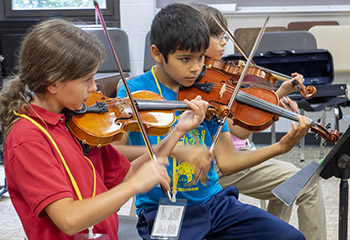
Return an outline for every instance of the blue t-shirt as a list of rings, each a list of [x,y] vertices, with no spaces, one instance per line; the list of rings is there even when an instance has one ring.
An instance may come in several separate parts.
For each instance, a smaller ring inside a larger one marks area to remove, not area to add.
[[[176,173],[178,181],[177,186],[177,198],[186,198],[188,205],[195,205],[207,202],[213,195],[222,190],[222,189],[218,182],[218,176],[214,169],[214,161],[212,163],[206,179],[195,184],[196,180],[194,177],[194,168],[185,162],[177,161],[176,166]],[[206,147],[210,147],[212,143],[212,136],[217,132],[218,124],[213,120],[204,120],[200,125],[185,135],[178,143],[178,145],[193,145],[200,144]],[[127,82],[131,92],[142,90],[148,90],[160,94],[155,80],[151,71],[149,71],[144,74]],[[138,214],[143,208],[149,206],[154,206],[158,204],[160,198],[164,198],[165,196],[160,187],[156,187],[144,194],[138,194],[135,205],[136,205]],[[166,87],[166,86],[159,82],[159,84],[163,98],[167,100],[177,100],[177,93]],[[138,132],[129,132],[129,137],[130,145],[144,145],[143,136]],[[172,181],[171,184],[173,184],[173,158],[169,156],[169,165],[167,168],[168,173]],[[149,136],[150,144],[158,144],[165,136]],[[124,98],[126,95],[126,91],[124,86],[122,86],[118,93],[118,97]],[[172,127],[173,129],[181,113],[180,111],[175,111],[176,120]],[[229,131],[229,129],[226,122],[222,131]]]

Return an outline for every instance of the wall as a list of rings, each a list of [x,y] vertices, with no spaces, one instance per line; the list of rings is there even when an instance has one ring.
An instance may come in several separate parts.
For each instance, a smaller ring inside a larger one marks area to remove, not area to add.
[[[121,28],[127,32],[129,37],[131,65],[131,77],[143,73],[144,41],[146,34],[150,27],[153,17],[156,12],[156,4],[155,0],[120,0],[121,18]],[[334,12],[328,13],[322,12],[318,13],[314,12],[312,13],[274,13],[270,14],[270,20],[267,26],[283,26],[287,27],[288,23],[294,21],[323,21],[327,20],[338,21],[342,25],[350,25],[350,12]],[[233,32],[236,28],[251,27],[261,27],[267,15],[268,14],[255,13],[243,13],[239,14],[226,14],[229,29]],[[350,73],[340,73],[335,75],[334,83],[346,83],[350,85]],[[286,132],[286,129],[290,129],[290,121],[281,118],[276,125],[276,132]],[[316,120],[322,117],[321,113],[308,113],[305,115],[315,120]],[[333,112],[326,112],[327,117],[325,121],[334,124]],[[340,120],[340,131],[342,132],[347,129],[348,123],[344,120]],[[227,53],[233,52],[233,46],[231,42],[226,48]],[[350,114],[349,108],[343,109],[343,114]]]

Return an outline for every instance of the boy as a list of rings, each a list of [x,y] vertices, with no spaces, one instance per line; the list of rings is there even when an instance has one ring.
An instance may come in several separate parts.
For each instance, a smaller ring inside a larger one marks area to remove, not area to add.
[[[236,173],[231,175],[224,176],[218,171],[220,185],[224,188],[231,186],[236,186],[239,192],[258,199],[269,200],[267,211],[287,222],[289,222],[292,210],[292,206],[288,207],[273,195],[270,191],[300,170],[291,163],[274,159],[270,160],[248,169]],[[295,199],[298,207],[298,212],[299,229],[305,236],[309,240],[326,240],[326,224],[324,204],[322,193],[319,185],[317,184]],[[226,22],[226,20],[220,11],[212,7],[202,4],[191,4],[192,7],[199,11],[207,23],[210,33],[210,43],[205,55],[215,60],[220,60],[224,53],[224,48],[228,41],[223,37],[224,33],[213,18],[213,16],[219,16],[222,20]],[[233,125],[231,120],[227,120],[232,136],[233,142],[237,150],[249,150],[250,145],[246,140],[251,133],[249,130],[244,129],[237,125]],[[284,96],[296,90],[292,85],[291,80],[282,83],[281,87],[276,90],[276,93],[282,101]],[[298,108],[297,104],[293,101],[289,100],[288,105],[292,111],[297,112]],[[299,81],[303,82],[304,80],[302,75],[295,73],[291,76]]]
[[[179,239],[304,239],[303,235],[291,226],[270,214],[258,208],[238,202],[238,191],[234,186],[222,190],[218,183],[211,155],[206,148],[212,144],[212,137],[216,132],[218,125],[214,120],[205,120],[196,128],[179,141],[178,145],[172,153],[167,170],[172,180],[172,188],[177,198],[186,199],[187,204]],[[204,20],[197,11],[187,5],[179,4],[173,4],[164,8],[158,13],[153,21],[151,29],[151,49],[152,55],[156,62],[156,66],[150,71],[128,82],[131,91],[144,90],[154,91],[162,96],[167,100],[176,100],[180,85],[190,87],[200,74],[204,63],[204,53],[209,45],[209,30]],[[277,143],[264,149],[253,152],[238,152],[234,149],[226,122],[214,150],[214,156],[223,174],[231,174],[245,168],[253,166],[279,154],[289,151],[308,131],[309,125],[305,118],[300,117],[298,127],[293,123],[293,129]],[[136,204],[139,221],[137,226],[140,236],[145,239],[150,239],[159,199],[165,196],[157,186],[149,192],[137,196]],[[131,160],[138,155],[144,153],[145,148],[119,145],[116,147]],[[130,145],[144,145],[142,138],[137,132],[129,132]],[[201,181],[197,182],[193,174],[201,168],[204,168]],[[162,138],[149,136],[152,144],[157,143]],[[125,89],[123,86],[117,95],[125,98]],[[195,169],[192,165],[201,167]],[[211,164],[208,170],[207,164]]]

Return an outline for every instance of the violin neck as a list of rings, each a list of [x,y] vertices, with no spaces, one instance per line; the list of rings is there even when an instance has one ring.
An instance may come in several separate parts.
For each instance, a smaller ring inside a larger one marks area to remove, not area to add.
[[[258,67],[262,70],[267,71],[265,72],[270,72],[275,78],[281,81],[287,81],[291,79],[291,77],[287,75],[273,70],[263,67],[259,65]]]
[[[242,91],[239,91],[237,97],[237,101],[262,110],[272,113],[277,115],[297,122],[299,114],[296,113],[279,106],[272,103],[256,97]],[[313,120],[308,118],[307,119],[311,122],[309,123],[313,124]]]
[[[135,100],[136,104],[137,107],[139,111],[143,111],[160,110],[186,110],[190,108],[182,101],[167,101],[147,100]]]

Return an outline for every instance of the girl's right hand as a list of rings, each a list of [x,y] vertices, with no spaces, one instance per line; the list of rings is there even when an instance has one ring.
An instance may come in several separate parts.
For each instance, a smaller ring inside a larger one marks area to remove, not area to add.
[[[133,181],[135,188],[138,193],[143,193],[147,192],[153,188],[153,187],[159,183],[165,191],[170,191],[170,180],[165,166],[168,165],[168,157],[158,157],[156,162],[152,160],[145,162],[135,173],[130,180]]]

